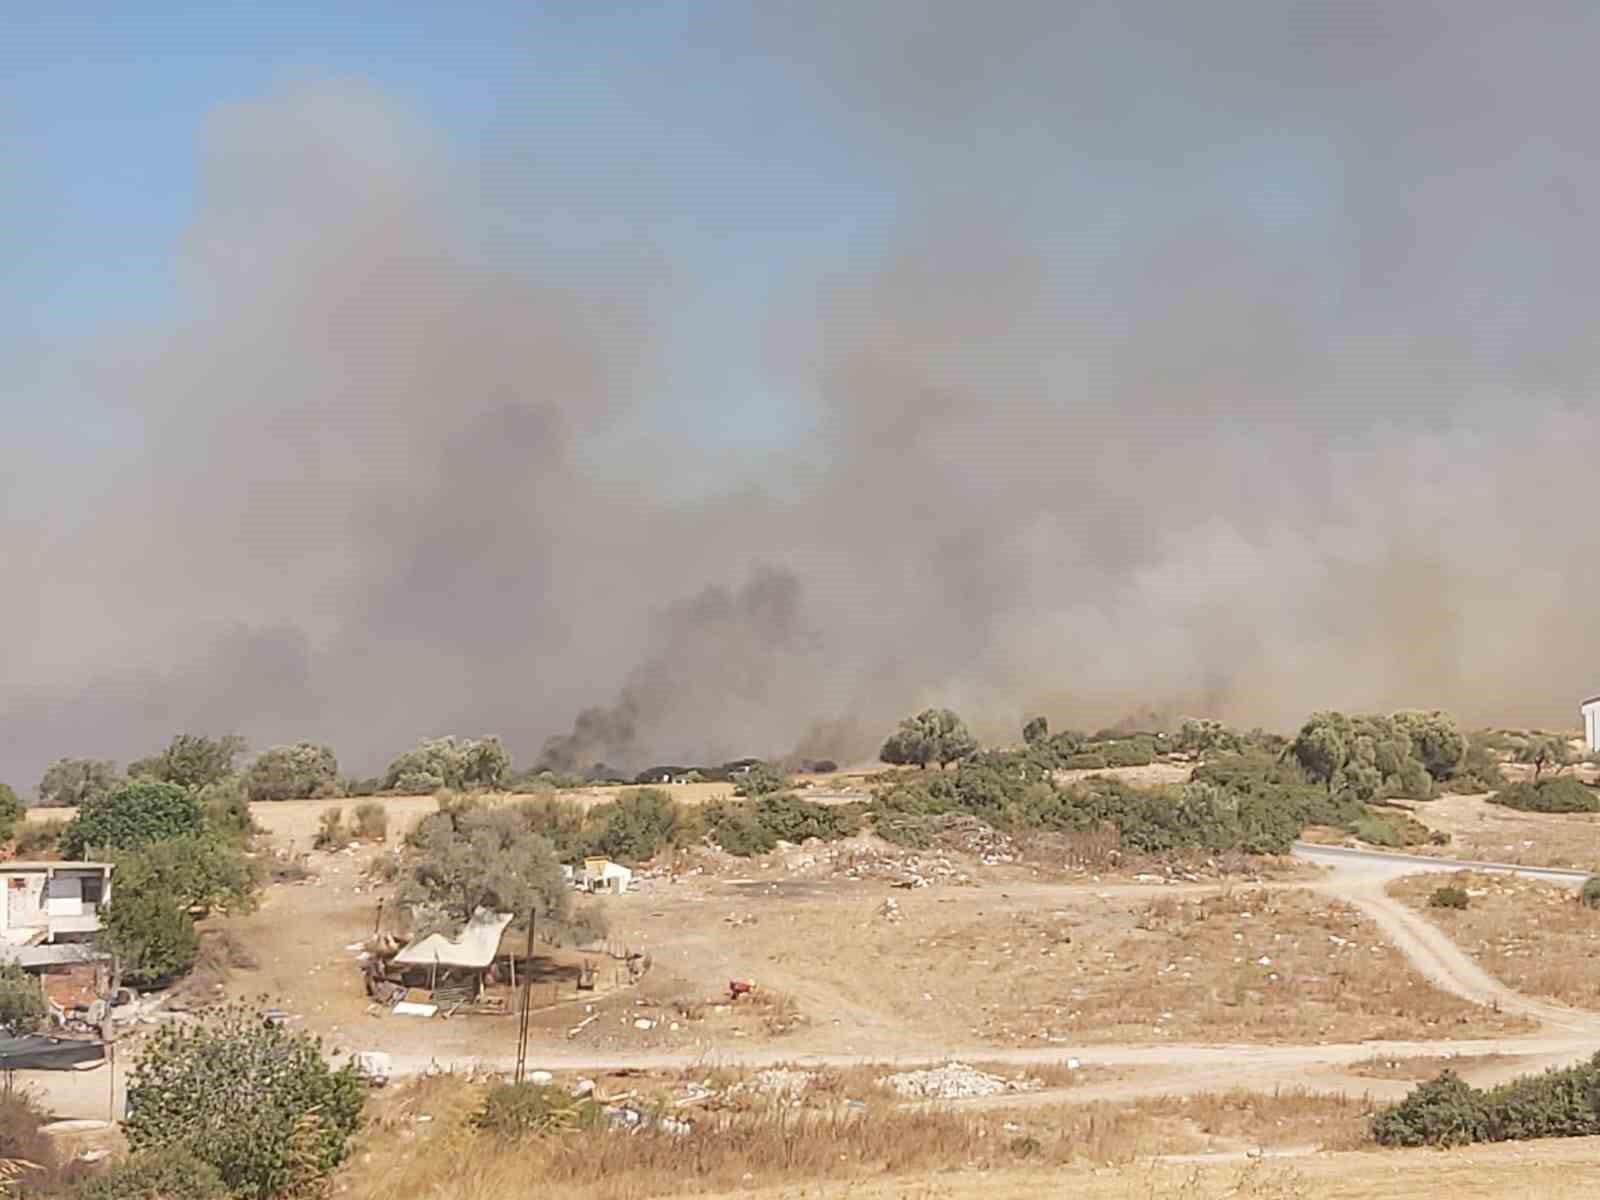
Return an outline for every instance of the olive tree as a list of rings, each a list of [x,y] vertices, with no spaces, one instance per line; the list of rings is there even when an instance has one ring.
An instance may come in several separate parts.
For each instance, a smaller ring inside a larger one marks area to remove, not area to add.
[[[1467,740],[1450,714],[1440,711],[1403,710],[1394,714],[1392,719],[1409,737],[1413,753],[1435,781],[1451,778],[1462,766],[1468,749]]]
[[[1534,779],[1536,783],[1545,769],[1551,769],[1556,773],[1572,763],[1574,756],[1570,745],[1563,735],[1536,732],[1531,734],[1516,747],[1513,758],[1517,763],[1534,766]]]
[[[129,764],[129,775],[136,778],[145,778],[175,784],[181,787],[198,789],[218,781],[232,772],[234,759],[247,750],[247,742],[241,735],[230,734],[215,738],[203,735],[178,734],[160,754]]]
[[[949,709],[928,708],[911,717],[905,718],[884,743],[879,756],[883,762],[895,765],[916,765],[924,769],[930,762],[937,762],[941,768],[975,754],[979,745],[959,716]]]
[[[478,908],[514,913],[519,921],[531,911],[558,926],[565,924],[571,914],[571,896],[550,841],[530,831],[522,816],[510,809],[489,809],[466,806],[429,814],[410,838],[415,850],[399,894],[400,902],[436,912],[456,924],[465,923]]]
[[[423,794],[444,787],[461,790],[472,789],[491,789],[499,786],[511,769],[510,756],[495,736],[471,739],[448,736],[423,741],[390,764],[385,776],[384,788],[414,794]]]
[[[109,761],[72,758],[60,758],[47,768],[37,787],[38,803],[42,806],[79,806],[88,801],[100,798],[123,786],[124,780],[117,771],[115,763]]]
[[[1029,746],[1035,746],[1049,741],[1049,727],[1047,718],[1041,715],[1030,719],[1023,725],[1022,734],[1024,743]]]
[[[362,1085],[351,1067],[331,1068],[316,1038],[265,1022],[260,1013],[246,1006],[230,1006],[193,1025],[163,1025],[152,1035],[139,1056],[128,1086],[128,1113],[123,1128],[134,1154],[188,1152],[213,1166],[232,1195],[253,1200],[310,1193],[346,1158],[365,1103]]]
[[[135,780],[104,796],[86,800],[80,807],[77,815],[62,832],[61,845],[63,854],[70,858],[81,858],[88,849],[104,852],[117,849],[128,849],[169,838],[203,832],[203,812],[197,793],[175,783]]]
[[[307,742],[273,747],[261,753],[245,773],[245,785],[250,801],[277,801],[293,799],[319,799],[337,796],[341,790],[337,757],[330,747]]]

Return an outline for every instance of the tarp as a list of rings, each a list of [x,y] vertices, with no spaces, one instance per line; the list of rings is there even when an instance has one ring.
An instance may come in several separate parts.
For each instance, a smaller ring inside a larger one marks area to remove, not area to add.
[[[502,935],[514,918],[511,913],[490,913],[480,909],[454,939],[435,932],[404,947],[391,961],[393,965],[421,967],[436,965],[448,968],[485,969],[492,964],[497,954]]]
[[[105,1056],[104,1044],[99,1042],[57,1038],[40,1035],[23,1035],[11,1036],[0,1034],[0,1071],[29,1070],[68,1070],[82,1064],[102,1061]]]

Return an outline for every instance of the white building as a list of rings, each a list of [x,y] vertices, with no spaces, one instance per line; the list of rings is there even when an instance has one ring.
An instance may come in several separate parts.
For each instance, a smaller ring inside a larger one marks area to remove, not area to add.
[[[633,874],[632,870],[603,857],[589,857],[584,860],[583,886],[586,891],[621,895],[629,890]]]
[[[100,929],[99,909],[110,900],[112,864],[99,862],[0,861],[0,887],[4,887],[4,903],[0,905],[0,947],[19,947],[88,939]]]
[[[1584,721],[1584,733],[1586,745],[1590,752],[1600,752],[1600,695],[1586,700],[1582,704],[1581,709]]]

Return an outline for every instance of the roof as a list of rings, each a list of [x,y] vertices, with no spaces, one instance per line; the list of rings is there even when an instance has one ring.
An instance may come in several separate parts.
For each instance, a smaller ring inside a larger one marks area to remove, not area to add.
[[[0,1032],[0,1071],[27,1070],[59,1070],[72,1069],[80,1064],[103,1061],[105,1055],[104,1045],[99,1042],[57,1038],[40,1035],[7,1036]]]
[[[1600,703],[1600,696],[1595,696],[1582,701],[1580,706],[1585,708],[1596,703]]]
[[[37,871],[87,870],[103,871],[112,869],[113,864],[106,862],[84,861],[15,860],[0,861],[0,873],[24,871],[30,872]]]
[[[486,968],[495,960],[502,935],[514,918],[511,913],[490,913],[480,909],[454,939],[437,933],[430,934],[404,947],[391,962],[403,966],[438,966],[478,969]]]
[[[24,968],[33,968],[95,962],[107,959],[109,955],[99,950],[91,943],[63,943],[18,946],[0,943],[0,962],[16,964]]]

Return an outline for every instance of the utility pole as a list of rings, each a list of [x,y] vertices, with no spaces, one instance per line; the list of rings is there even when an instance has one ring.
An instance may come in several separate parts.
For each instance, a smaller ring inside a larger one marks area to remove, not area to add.
[[[518,1047],[514,1083],[524,1083],[531,1014],[531,961],[534,951],[536,912],[534,907],[530,905],[526,958],[521,989],[521,1004],[519,1018]]]

